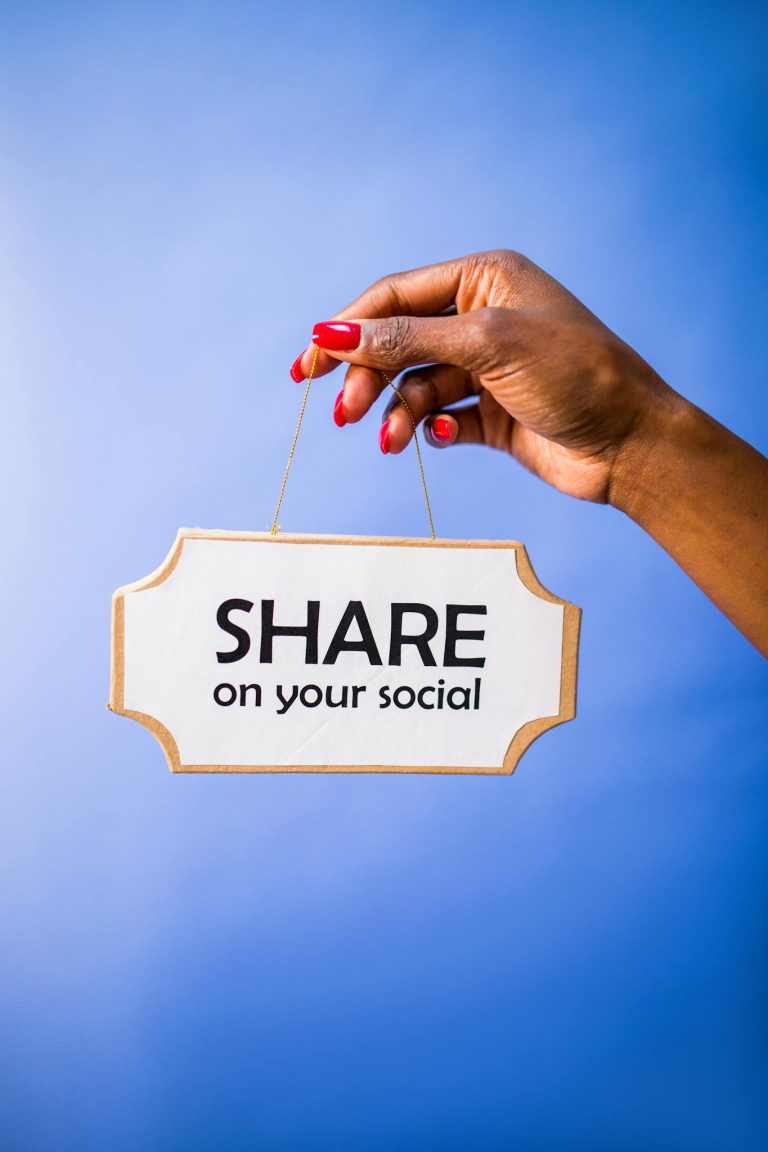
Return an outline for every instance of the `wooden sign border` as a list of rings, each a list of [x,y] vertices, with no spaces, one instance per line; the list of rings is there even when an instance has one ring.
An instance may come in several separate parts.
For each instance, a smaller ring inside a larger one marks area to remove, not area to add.
[[[526,750],[542,733],[575,717],[578,651],[581,608],[548,592],[536,577],[524,545],[516,541],[427,539],[418,538],[285,534],[194,529],[180,529],[168,555],[157,569],[145,578],[117,589],[112,598],[112,642],[109,710],[135,720],[155,735],[163,750],[170,770],[175,773],[393,773],[471,775],[511,775]],[[124,708],[124,619],[125,595],[155,587],[167,580],[178,564],[186,539],[213,539],[225,541],[262,541],[279,546],[286,543],[402,547],[515,549],[517,573],[527,589],[540,598],[563,606],[564,612],[560,705],[558,715],[530,720],[513,735],[501,766],[472,768],[445,766],[428,767],[418,766],[367,765],[359,766],[303,765],[298,766],[186,765],[181,763],[177,744],[169,730],[151,715]]]

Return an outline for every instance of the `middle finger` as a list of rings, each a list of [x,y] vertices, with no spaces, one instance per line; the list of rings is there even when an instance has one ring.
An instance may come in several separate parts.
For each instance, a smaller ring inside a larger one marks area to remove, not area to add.
[[[439,364],[418,368],[405,374],[396,384],[398,394],[393,394],[384,412],[382,424],[388,426],[385,438],[387,453],[398,454],[404,450],[413,436],[415,426],[431,413],[473,395],[475,390],[471,375],[463,369],[450,364]]]

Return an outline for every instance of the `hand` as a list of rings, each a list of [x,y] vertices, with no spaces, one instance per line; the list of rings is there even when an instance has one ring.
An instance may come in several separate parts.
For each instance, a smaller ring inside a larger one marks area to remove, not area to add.
[[[559,490],[586,500],[609,502],[624,511],[658,541],[760,650],[768,654],[768,462],[759,453],[668,387],[639,355],[618,338],[564,288],[525,258],[513,252],[494,251],[383,278],[330,321],[315,326],[312,346],[300,355],[290,371],[294,380],[304,380],[316,356],[316,375],[327,373],[344,360],[350,365],[333,413],[338,425],[361,420],[387,385],[381,375],[411,369],[397,385],[416,421],[425,421],[426,438],[437,447],[471,442],[502,449]],[[403,451],[413,433],[410,416],[397,397],[388,406],[379,437],[383,452]]]
[[[513,252],[494,251],[383,278],[327,323],[316,326],[312,342],[321,349],[315,375],[323,375],[345,360],[350,366],[333,412],[338,424],[359,421],[387,386],[380,369],[392,376],[406,367],[428,364],[408,372],[397,385],[417,423],[425,419],[426,439],[436,447],[472,443],[504,450],[537,475],[567,494],[592,501],[608,502],[623,462],[640,442],[651,410],[675,396],[650,367],[566,290],[529,260]],[[380,443],[383,451],[400,453],[414,434],[411,417],[394,394],[384,414]],[[314,355],[310,348],[295,363],[291,375],[301,380],[309,370]],[[446,407],[476,396],[472,402],[446,412]],[[457,315],[439,315],[454,306]]]

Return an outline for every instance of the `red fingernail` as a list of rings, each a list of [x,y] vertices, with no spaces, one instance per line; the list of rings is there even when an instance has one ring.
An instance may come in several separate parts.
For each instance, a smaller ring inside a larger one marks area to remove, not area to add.
[[[442,443],[446,443],[453,437],[453,427],[452,422],[449,418],[442,416],[438,416],[433,419],[430,429],[432,435],[434,439]]]
[[[352,351],[359,346],[361,335],[361,328],[359,324],[352,322],[322,322],[315,325],[312,335],[312,341],[316,346],[333,351]]]
[[[301,364],[303,352],[293,363],[290,369],[290,375],[294,382],[300,383],[305,379],[305,375],[302,369]]]
[[[380,448],[382,453],[387,454],[389,449],[389,427],[390,421],[386,420],[382,425],[380,429],[379,440]]]
[[[347,421],[344,415],[343,408],[343,389],[338,395],[334,404],[333,415],[334,422],[338,427],[342,427],[346,425]]]

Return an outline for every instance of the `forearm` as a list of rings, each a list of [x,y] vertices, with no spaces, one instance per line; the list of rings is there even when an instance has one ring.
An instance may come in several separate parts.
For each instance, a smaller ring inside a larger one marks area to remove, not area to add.
[[[671,392],[661,400],[618,461],[609,500],[645,529],[676,561],[725,614],[762,653],[768,656],[768,459],[693,405]]]

